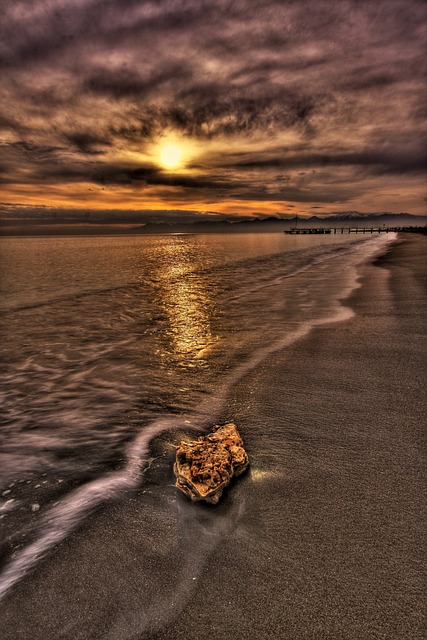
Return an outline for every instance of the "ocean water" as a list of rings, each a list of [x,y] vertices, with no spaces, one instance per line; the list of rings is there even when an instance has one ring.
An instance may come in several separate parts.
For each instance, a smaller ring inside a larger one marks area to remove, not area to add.
[[[172,448],[182,434],[195,434],[221,420],[234,420],[227,407],[227,393],[251,369],[267,362],[270,354],[303,339],[313,328],[324,323],[342,321],[353,314],[344,301],[357,286],[360,266],[386,251],[396,234],[365,236],[216,235],[190,235],[98,237],[1,238],[0,242],[1,262],[1,371],[0,526],[1,534],[0,599],[101,504],[142,487],[145,472],[155,457]],[[152,441],[160,437],[161,443],[153,454]]]

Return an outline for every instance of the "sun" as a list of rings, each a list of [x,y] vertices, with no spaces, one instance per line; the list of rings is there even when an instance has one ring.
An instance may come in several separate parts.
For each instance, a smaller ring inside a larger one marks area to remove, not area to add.
[[[173,144],[169,144],[161,148],[160,155],[160,160],[163,165],[167,168],[175,168],[179,166],[182,162],[182,157],[183,153],[181,148]]]

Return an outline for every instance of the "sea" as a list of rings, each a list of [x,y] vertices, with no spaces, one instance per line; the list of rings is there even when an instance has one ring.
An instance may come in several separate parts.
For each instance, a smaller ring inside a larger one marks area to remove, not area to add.
[[[387,251],[396,234],[285,235],[287,234],[205,234],[41,237],[5,237],[0,239],[1,420],[0,435],[0,598],[4,597],[28,573],[106,502],[118,500],[143,486],[145,476],[154,459],[172,451],[181,437],[196,436],[217,423],[235,419],[227,403],[230,390],[257,366],[267,366],[271,355],[301,340],[319,325],[348,320],[354,313],[345,301],[358,286],[362,266]]]

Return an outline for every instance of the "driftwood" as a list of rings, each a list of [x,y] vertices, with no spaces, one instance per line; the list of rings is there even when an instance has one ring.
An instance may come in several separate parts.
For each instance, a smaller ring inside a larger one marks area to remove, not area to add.
[[[211,433],[192,441],[184,441],[177,447],[174,471],[177,478],[176,486],[193,501],[204,500],[209,503],[216,504],[219,500],[225,487],[229,484],[232,478],[241,474],[248,466],[249,460],[236,426],[232,422],[221,426],[216,426]]]

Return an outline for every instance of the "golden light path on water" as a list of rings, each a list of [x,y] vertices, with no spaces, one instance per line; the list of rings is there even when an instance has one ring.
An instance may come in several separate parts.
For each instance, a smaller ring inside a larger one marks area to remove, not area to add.
[[[214,307],[211,292],[206,289],[200,277],[193,273],[195,256],[186,242],[174,237],[171,243],[163,247],[162,271],[159,273],[161,304],[169,325],[167,336],[170,341],[170,348],[175,360],[182,366],[190,368],[207,364],[204,357],[217,341],[218,337],[213,335],[211,325],[211,315]]]

